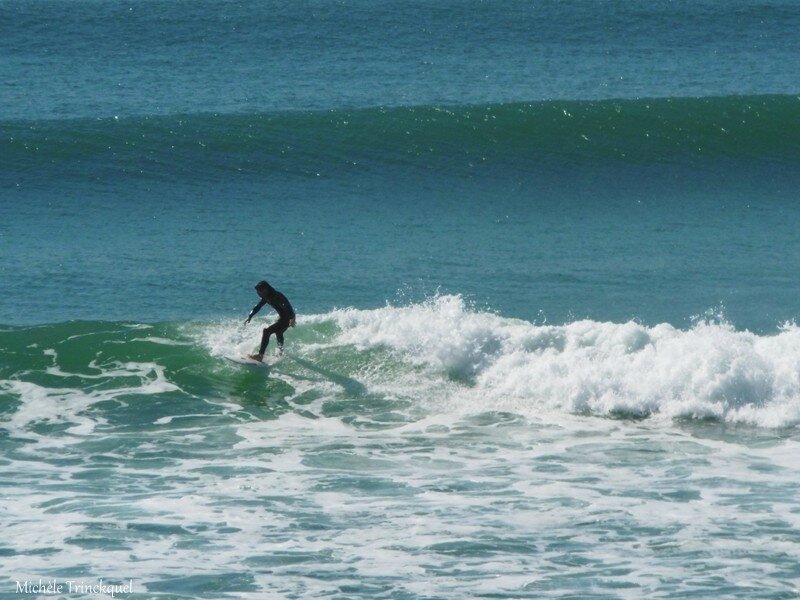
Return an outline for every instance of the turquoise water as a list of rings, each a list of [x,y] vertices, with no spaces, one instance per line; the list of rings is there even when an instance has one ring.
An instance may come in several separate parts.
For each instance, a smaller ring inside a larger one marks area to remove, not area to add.
[[[296,3],[0,1],[0,503],[7,535],[0,544],[0,595],[18,598],[17,581],[133,582],[134,598],[796,597],[800,594],[797,463],[800,386],[798,187],[800,183],[799,4],[795,2],[300,2]],[[243,327],[262,277],[288,295],[298,313],[298,326],[287,333],[287,353],[268,368],[235,366],[222,358],[253,351],[269,313]]]

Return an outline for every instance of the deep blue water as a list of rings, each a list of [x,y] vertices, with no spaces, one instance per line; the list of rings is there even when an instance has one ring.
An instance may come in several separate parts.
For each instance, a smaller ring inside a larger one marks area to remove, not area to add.
[[[622,3],[612,2],[404,2],[396,1],[222,2],[14,1],[4,0],[0,9],[2,65],[0,91],[4,113],[15,119],[27,119],[220,112],[224,114],[295,110],[550,100],[795,93],[799,75],[796,1],[667,1]]]

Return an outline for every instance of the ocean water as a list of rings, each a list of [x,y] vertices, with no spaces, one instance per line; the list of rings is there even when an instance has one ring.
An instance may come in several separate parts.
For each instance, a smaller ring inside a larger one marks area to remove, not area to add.
[[[0,524],[0,597],[86,597],[66,585],[132,585],[128,598],[794,598],[800,596],[800,326],[800,202],[800,1],[494,2],[303,1],[294,3],[160,0],[0,0]],[[243,326],[263,277],[289,297],[298,313],[298,326],[287,332],[286,352],[267,367],[236,366],[223,358],[254,351],[269,312]],[[58,594],[32,590],[40,581],[64,586]]]

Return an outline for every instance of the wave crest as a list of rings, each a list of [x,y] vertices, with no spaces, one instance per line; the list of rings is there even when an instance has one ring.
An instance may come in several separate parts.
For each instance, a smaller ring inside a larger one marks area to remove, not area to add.
[[[730,323],[700,322],[686,331],[664,323],[650,327],[635,322],[615,323],[584,320],[562,325],[541,325],[469,310],[460,296],[441,296],[423,304],[366,311],[347,309],[331,314],[342,330],[335,343],[353,344],[362,349],[384,346],[411,363],[471,384],[464,397],[482,410],[509,410],[533,416],[545,409],[601,415],[658,416],[670,418],[709,418],[768,427],[792,426],[800,423],[800,328],[787,324],[777,334],[761,336],[747,331],[737,331]]]
[[[7,121],[0,124],[6,134],[0,140],[0,151],[11,174],[36,167],[75,175],[91,164],[97,169],[143,176],[161,176],[185,173],[197,177],[216,177],[223,173],[285,173],[316,178],[319,174],[365,172],[390,168],[435,169],[441,172],[470,170],[481,166],[496,169],[566,169],[598,162],[695,165],[699,162],[723,158],[791,162],[800,161],[800,99],[796,95],[731,96],[727,97],[584,101],[557,101],[448,107],[431,106],[253,114],[208,114],[35,121]]]

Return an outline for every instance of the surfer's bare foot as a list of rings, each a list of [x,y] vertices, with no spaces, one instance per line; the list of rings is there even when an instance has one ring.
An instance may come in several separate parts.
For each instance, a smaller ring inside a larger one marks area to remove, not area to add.
[[[252,354],[248,356],[250,359],[255,360],[259,362],[262,362],[263,360],[263,354]]]

